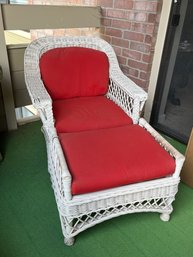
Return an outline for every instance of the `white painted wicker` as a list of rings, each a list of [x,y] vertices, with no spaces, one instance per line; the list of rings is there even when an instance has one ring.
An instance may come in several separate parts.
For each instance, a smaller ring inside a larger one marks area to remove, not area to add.
[[[24,64],[25,79],[32,102],[39,112],[43,125],[42,130],[46,140],[48,160],[48,167],[51,178],[62,227],[63,234],[67,245],[72,245],[74,241],[74,236],[86,229],[96,224],[108,219],[128,213],[141,212],[157,212],[161,213],[161,220],[168,221],[172,210],[172,203],[178,190],[179,178],[180,171],[184,161],[184,156],[182,155],[161,137],[144,119],[140,118],[140,113],[148,95],[139,87],[122,73],[119,67],[116,56],[111,46],[102,39],[90,37],[45,37],[32,42],[27,48],[25,53]],[[144,182],[81,195],[72,196],[71,191],[71,176],[66,163],[54,125],[54,120],[52,110],[52,101],[43,84],[41,79],[39,67],[39,60],[42,54],[50,49],[60,47],[67,47],[69,46],[81,46],[100,50],[106,53],[109,59],[110,65],[110,81],[109,90],[106,96],[117,104],[132,118],[134,122],[145,128],[160,144],[164,148],[172,155],[176,162],[176,169],[173,175],[163,178]]]

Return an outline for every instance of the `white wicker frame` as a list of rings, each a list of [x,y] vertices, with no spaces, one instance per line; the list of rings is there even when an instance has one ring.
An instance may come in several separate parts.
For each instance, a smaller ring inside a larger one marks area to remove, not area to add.
[[[106,42],[100,38],[86,37],[45,37],[32,42],[26,49],[24,60],[24,70],[26,83],[32,102],[39,112],[43,125],[42,130],[46,140],[48,160],[48,168],[51,178],[62,227],[65,244],[72,245],[74,241],[74,236],[86,229],[96,224],[108,219],[128,213],[141,212],[157,212],[161,213],[161,219],[168,222],[172,209],[172,203],[178,190],[178,185],[180,180],[179,175],[184,161],[184,157],[157,133],[144,119],[140,118],[140,113],[147,97],[147,94],[133,82],[125,76],[124,76],[119,67],[116,56],[111,46]],[[43,84],[41,79],[39,67],[39,60],[42,54],[50,49],[60,47],[67,47],[70,46],[81,46],[100,50],[106,53],[109,59],[110,67],[110,81],[109,90],[106,96],[117,104],[132,118],[134,122],[145,128],[160,144],[164,148],[172,155],[176,162],[176,169],[173,175],[163,178],[144,182],[81,195],[72,196],[71,191],[71,182],[72,178],[68,169],[54,125],[54,120],[52,110],[52,101]]]

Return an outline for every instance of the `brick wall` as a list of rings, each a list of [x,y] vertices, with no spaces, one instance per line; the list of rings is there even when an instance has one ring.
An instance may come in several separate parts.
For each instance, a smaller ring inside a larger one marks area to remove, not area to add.
[[[72,29],[66,29],[48,30],[31,30],[31,36],[32,40],[36,39],[37,38],[42,37],[46,35],[52,36],[52,35],[56,36],[67,35],[74,35],[78,36],[80,35],[84,35],[91,36],[89,35],[95,36],[99,36],[100,32],[99,29],[95,28],[74,28]],[[91,6],[96,6],[97,4],[97,0],[28,0],[29,5],[30,4],[39,5],[37,4],[48,5],[66,5]]]
[[[117,55],[120,66],[125,75],[129,77],[139,85],[146,90],[148,89],[150,73],[151,69],[158,26],[162,0],[58,0],[54,1],[28,0],[32,4],[51,4],[58,5],[62,4],[67,5],[86,5],[90,6],[99,5],[102,7],[102,27],[100,31],[101,36],[112,45]],[[32,32],[32,39],[46,34],[53,35],[59,35],[63,34],[72,35],[99,35],[99,31],[93,27],[89,29],[69,29],[53,31],[48,30],[44,31],[36,31]]]
[[[35,4],[56,5],[77,5],[81,6],[82,5],[86,5],[90,6],[95,5],[97,4],[97,0],[28,0],[28,3],[31,4]]]
[[[98,0],[98,4],[102,5],[102,26],[101,33],[103,38],[111,44],[116,52],[121,68],[126,75],[146,90],[148,89],[150,73],[151,69],[154,50],[161,7],[161,2],[157,0]]]

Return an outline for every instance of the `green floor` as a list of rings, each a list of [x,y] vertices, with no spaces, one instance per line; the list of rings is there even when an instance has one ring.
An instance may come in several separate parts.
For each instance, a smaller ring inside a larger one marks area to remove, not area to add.
[[[174,210],[170,222],[162,222],[157,213],[150,213],[132,214],[113,219],[100,224],[78,235],[74,246],[68,247],[63,244],[63,238],[56,206],[47,169],[47,164],[44,138],[40,131],[40,122],[36,122],[31,124],[20,127],[17,131],[4,135],[1,139],[1,150],[4,156],[4,160],[0,164],[0,257],[74,257],[78,256],[85,257],[140,257],[144,256],[149,257],[193,257],[193,190],[181,183],[174,205]],[[183,145],[176,145],[183,152],[185,148]]]

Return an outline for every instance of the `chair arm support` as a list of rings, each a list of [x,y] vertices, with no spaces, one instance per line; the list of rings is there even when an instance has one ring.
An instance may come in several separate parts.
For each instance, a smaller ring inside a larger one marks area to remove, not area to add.
[[[24,73],[26,85],[33,105],[38,111],[44,125],[47,126],[53,126],[54,124],[54,120],[52,112],[52,100],[45,87],[41,79],[41,76],[39,66],[39,55],[41,51],[41,50],[36,43],[33,47],[29,47],[25,50],[24,59]]]
[[[55,191],[56,191],[57,197],[59,200],[60,198],[60,204],[62,204],[63,200],[68,201],[72,200],[71,188],[71,184],[72,178],[67,165],[63,152],[62,148],[60,144],[58,136],[55,128],[48,127],[42,126],[42,131],[44,135],[46,141],[48,158],[48,164],[53,186]]]
[[[72,199],[71,188],[71,184],[72,178],[67,165],[66,161],[64,157],[63,151],[59,142],[59,141],[58,137],[54,137],[56,138],[53,138],[53,142],[52,142],[54,149],[55,152],[53,156],[55,156],[54,159],[55,157],[54,165],[56,165],[55,169],[55,176],[57,179],[56,183],[57,181],[60,191],[60,195],[61,195],[68,201]]]
[[[54,125],[54,121],[52,109],[52,100],[50,96],[46,90],[41,80],[36,76],[32,74],[26,74],[25,72],[25,79],[28,90],[29,93],[32,101],[32,103],[37,110],[44,125],[45,126],[52,126]]]
[[[112,100],[116,102],[128,115],[133,119],[134,123],[138,123],[139,118],[145,102],[147,98],[147,93],[141,88],[135,84],[132,80],[125,76],[119,68],[115,70],[111,71],[110,77],[110,81],[109,90],[107,94],[108,97]]]
[[[151,126],[145,119],[141,118],[140,117],[139,124],[139,125],[148,131],[162,147],[175,159],[176,163],[176,167],[175,171],[173,175],[174,178],[178,178],[185,159],[185,157],[180,153],[167,141],[155,130],[151,127]]]

